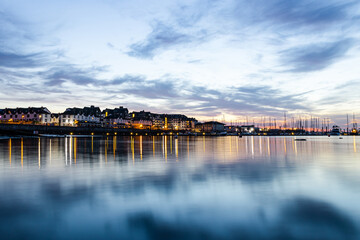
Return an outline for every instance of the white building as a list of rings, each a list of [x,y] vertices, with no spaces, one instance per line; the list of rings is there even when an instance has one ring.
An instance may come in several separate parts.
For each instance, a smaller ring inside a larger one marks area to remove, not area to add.
[[[69,108],[63,113],[59,115],[59,122],[60,126],[77,126],[83,124],[99,124],[101,119],[101,113],[100,108],[92,106],[91,107],[77,108]]]
[[[8,108],[1,110],[0,111],[0,121],[3,122],[25,123],[44,124],[50,124],[51,122],[51,112],[45,107],[38,107],[40,108],[33,107],[29,107],[27,108]]]

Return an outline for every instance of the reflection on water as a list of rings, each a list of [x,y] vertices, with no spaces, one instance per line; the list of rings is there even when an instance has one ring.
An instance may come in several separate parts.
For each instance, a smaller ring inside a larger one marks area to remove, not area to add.
[[[128,137],[108,136],[104,138],[28,138],[0,140],[0,233],[3,239],[67,239],[71,238],[106,239],[360,239],[360,156],[358,152],[359,137],[310,137],[304,142],[294,141],[294,137],[192,137],[186,136],[176,139],[170,136],[134,136]]]

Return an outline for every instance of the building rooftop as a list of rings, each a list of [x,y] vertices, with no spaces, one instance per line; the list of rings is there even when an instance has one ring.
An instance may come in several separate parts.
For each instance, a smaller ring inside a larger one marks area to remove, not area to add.
[[[202,124],[217,124],[224,125],[226,124],[215,121],[208,121],[210,122],[205,122]]]
[[[98,107],[90,106],[92,107],[77,108],[75,107],[66,109],[63,114],[73,115],[77,115],[94,116],[100,116],[101,112],[100,108]]]
[[[7,108],[0,110],[0,113],[3,114],[25,114],[29,113],[44,114],[51,114],[51,112],[45,107],[29,107],[27,108]]]

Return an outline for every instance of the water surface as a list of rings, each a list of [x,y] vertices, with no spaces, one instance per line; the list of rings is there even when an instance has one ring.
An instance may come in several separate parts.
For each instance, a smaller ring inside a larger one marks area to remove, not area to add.
[[[234,136],[220,137],[150,137],[146,136],[125,137],[81,138],[25,138],[0,140],[0,239],[291,239],[360,239],[360,138],[352,136],[344,137],[308,137],[306,142],[294,141],[295,137],[247,137],[239,138]]]

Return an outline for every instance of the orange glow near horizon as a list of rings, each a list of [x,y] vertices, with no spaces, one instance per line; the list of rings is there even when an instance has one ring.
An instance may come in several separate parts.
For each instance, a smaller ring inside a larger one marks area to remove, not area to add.
[[[135,153],[134,150],[135,152],[134,147],[134,138],[135,137],[131,136],[131,149],[132,155],[133,165],[135,161]]]
[[[167,137],[165,134],[164,139],[164,149],[165,159],[167,163]]]
[[[175,139],[175,147],[176,161],[178,161],[178,139]]]
[[[113,152],[114,162],[116,158],[116,154],[117,142],[117,138],[115,135],[113,138]]]
[[[152,137],[153,149],[153,157],[155,157],[155,136]]]
[[[143,152],[143,147],[142,136],[140,136],[140,142],[139,140],[140,148],[140,159],[142,162]]]

